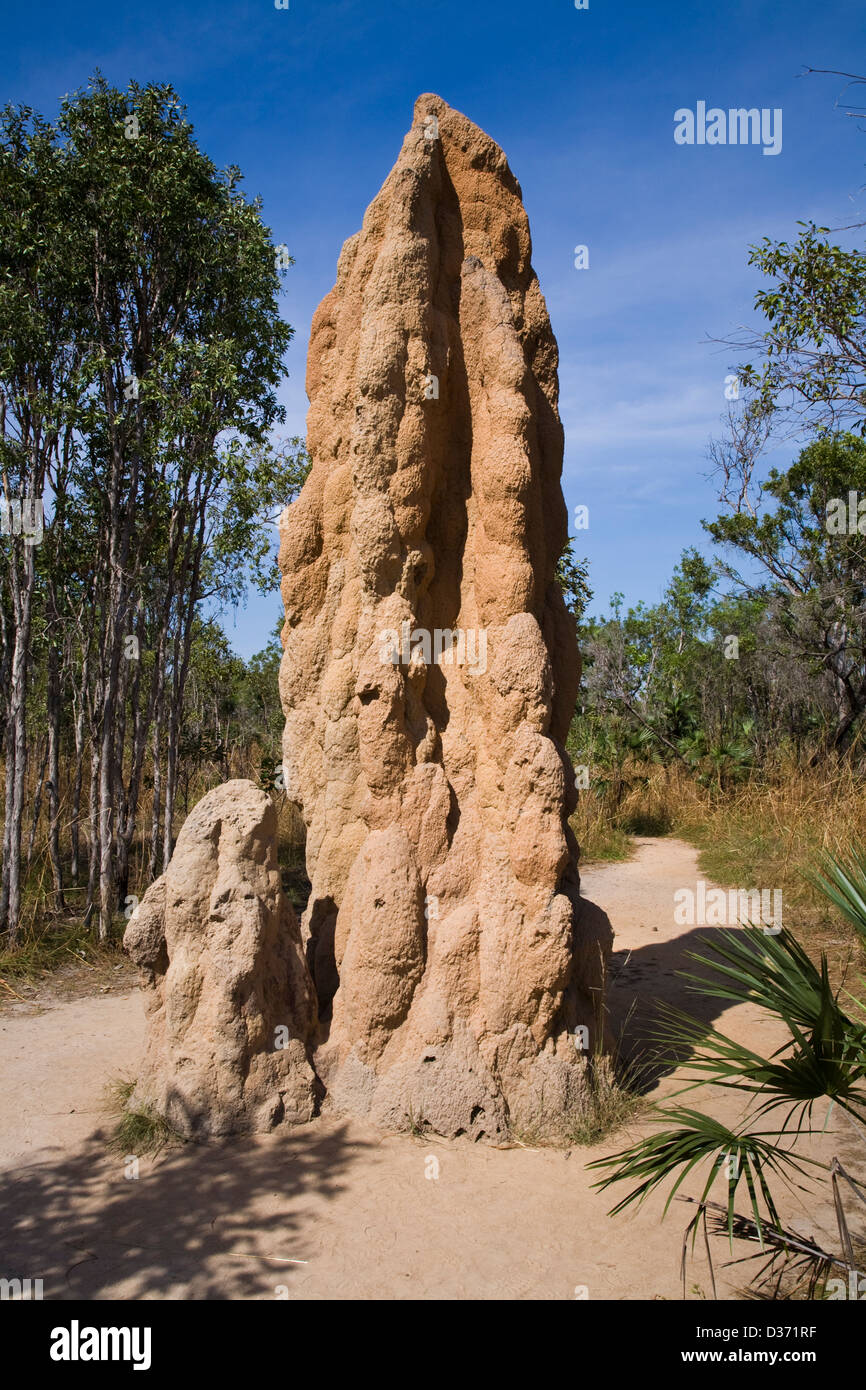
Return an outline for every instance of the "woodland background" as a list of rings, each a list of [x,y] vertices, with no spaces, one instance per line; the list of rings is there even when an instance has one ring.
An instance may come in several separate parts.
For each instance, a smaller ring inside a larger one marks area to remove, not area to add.
[[[0,978],[47,969],[65,954],[114,950],[133,904],[169,859],[178,827],[205,790],[232,776],[250,776],[273,791],[280,807],[286,883],[299,905],[304,900],[303,825],[280,791],[279,639],[246,663],[233,653],[218,619],[254,585],[278,601],[273,522],[300,489],[310,463],[302,440],[279,438],[284,417],[276,393],[292,329],[280,316],[279,293],[291,256],[272,239],[258,201],[245,199],[239,169],[218,170],[200,149],[178,95],[167,85],[113,89],[100,76],[64,101],[53,123],[25,107],[0,113],[0,456],[4,533],[0,538],[0,711],[4,785]],[[744,248],[765,284],[755,301],[761,327],[731,347],[738,390],[705,461],[718,481],[719,514],[705,522],[709,554],[685,551],[659,603],[625,609],[620,594],[593,616],[592,575],[572,540],[558,572],[578,629],[585,674],[568,746],[584,784],[574,824],[586,858],[626,856],[632,835],[676,832],[701,845],[706,873],[737,886],[781,887],[803,922],[820,927],[822,909],[804,874],[818,849],[863,842],[866,815],[866,499],[866,307],[866,255],[838,247],[830,230],[804,222],[796,239]],[[11,501],[44,498],[45,528],[37,545],[17,527]],[[766,469],[763,458],[781,445],[789,451],[787,467]],[[827,524],[845,500],[845,530]]]

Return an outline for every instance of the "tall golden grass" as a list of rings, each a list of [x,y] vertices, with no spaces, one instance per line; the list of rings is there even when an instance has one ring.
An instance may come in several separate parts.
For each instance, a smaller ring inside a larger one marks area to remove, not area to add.
[[[785,922],[796,932],[849,941],[850,933],[807,880],[822,851],[835,851],[850,845],[866,846],[866,777],[862,771],[841,762],[809,769],[782,753],[769,765],[740,783],[704,785],[682,765],[633,764],[622,777],[605,782],[600,795],[585,790],[571,823],[581,846],[583,862],[628,856],[633,834],[675,834],[697,846],[701,873],[725,887],[781,889],[783,896]]]
[[[43,795],[30,864],[26,873],[23,893],[21,935],[26,936],[39,928],[41,922],[52,918],[53,887],[48,848],[48,816],[46,799]],[[89,829],[86,796],[82,807],[80,827],[81,861],[78,884],[69,881],[68,869],[71,852],[70,818],[72,765],[61,768],[60,840],[65,872],[64,894],[67,902],[67,915],[75,915],[76,909],[85,902],[88,872],[88,843]],[[153,799],[153,789],[145,784],[140,794],[137,813],[137,828],[130,859],[129,894],[141,897],[149,884],[148,870]],[[206,763],[187,780],[181,775],[173,827],[176,836],[193,807],[210,790],[226,780],[225,769],[216,763]],[[279,793],[275,796],[278,812],[280,845],[297,848],[305,843],[305,830],[300,813]],[[228,761],[229,778],[247,778],[259,784],[263,750],[256,741],[248,747],[231,749]],[[31,769],[22,825],[22,855],[26,858],[36,797],[36,772]],[[0,760],[0,780],[5,768]]]
[[[582,793],[571,823],[581,847],[581,862],[630,857],[634,836],[677,834],[698,847],[701,873],[726,887],[782,889],[786,920],[795,930],[849,937],[805,877],[822,851],[866,843],[866,774],[847,764],[830,764],[812,769],[781,753],[769,766],[752,772],[747,780],[726,785],[703,783],[681,764],[629,763]],[[47,812],[43,805],[26,885],[22,935],[24,939],[61,924],[52,909],[51,878],[47,849]],[[276,796],[282,864],[293,876],[293,895],[299,902],[303,892],[304,825],[298,810],[279,792]],[[139,808],[137,841],[132,859],[129,892],[140,897],[148,886],[147,869],[152,793],[144,791]],[[180,802],[174,829],[177,834],[189,809],[224,778],[223,768],[208,765],[196,773]],[[229,774],[258,782],[263,751],[256,745],[231,753]],[[66,889],[67,910],[63,919],[68,926],[84,901],[86,882],[86,826],[82,824],[82,880]],[[68,796],[62,806],[62,852],[68,863]],[[30,821],[27,817],[22,831],[26,850]]]

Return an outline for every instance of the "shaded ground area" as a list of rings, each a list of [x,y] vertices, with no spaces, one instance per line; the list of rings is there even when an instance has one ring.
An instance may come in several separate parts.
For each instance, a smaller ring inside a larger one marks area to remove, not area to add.
[[[585,1285],[590,1299],[680,1298],[680,1236],[691,1211],[679,1203],[661,1225],[663,1199],[655,1198],[640,1212],[609,1219],[613,1196],[592,1191],[586,1160],[621,1148],[645,1126],[637,1125],[592,1150],[504,1148],[376,1134],[359,1123],[325,1118],[287,1135],[168,1150],[140,1162],[138,1179],[128,1177],[129,1159],[108,1149],[104,1092],[111,1080],[134,1076],[143,1038],[143,1009],[137,990],[65,1001],[47,997],[43,1011],[14,1003],[0,1017],[0,1277],[43,1278],[45,1299],[85,1298],[304,1299],[347,1298],[570,1299]],[[699,879],[694,850],[680,841],[640,840],[634,860],[584,871],[584,892],[610,918],[616,933],[610,1004],[617,1029],[628,1019],[627,1045],[636,1047],[660,997],[694,1008],[676,973],[696,937],[712,931],[673,925],[673,892]],[[782,1214],[805,1234],[831,1241],[832,1212],[825,1202],[795,1194],[782,1203]],[[724,1010],[724,1029],[767,1050],[776,1044],[775,1027],[754,1010]],[[845,1130],[817,1140],[815,1152],[836,1153],[862,1177],[860,1157]],[[703,1087],[698,1103],[731,1122],[742,1110],[738,1098]],[[705,1263],[700,1257],[690,1269],[687,1287],[711,1291]],[[732,1282],[721,1279],[720,1294],[733,1298],[744,1277],[734,1270]],[[676,1077],[666,1076],[655,1094],[675,1089]],[[727,1248],[717,1241],[717,1272]]]

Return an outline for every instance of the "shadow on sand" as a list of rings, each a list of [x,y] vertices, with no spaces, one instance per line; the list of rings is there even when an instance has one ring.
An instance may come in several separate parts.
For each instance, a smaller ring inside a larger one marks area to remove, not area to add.
[[[3,1272],[7,1277],[42,1278],[44,1299],[154,1298],[231,1299],[274,1299],[281,1285],[291,1294],[303,1284],[308,1249],[296,1247],[302,1227],[309,1229],[311,1211],[318,1211],[341,1192],[350,1165],[359,1161],[369,1166],[375,1146],[347,1138],[346,1125],[332,1125],[326,1129],[309,1127],[257,1139],[245,1138],[165,1149],[153,1161],[141,1159],[138,1180],[124,1176],[130,1167],[122,1155],[109,1152],[103,1132],[94,1133],[74,1155],[5,1172],[0,1183],[0,1230],[3,1234]]]
[[[684,978],[681,972],[696,973],[711,979],[711,970],[690,959],[690,952],[711,955],[712,939],[725,929],[709,926],[687,929],[674,939],[651,940],[639,948],[614,950],[610,958],[607,976],[607,1020],[613,1042],[622,1061],[643,1064],[641,1090],[649,1091],[686,1059],[687,1052],[680,1053],[676,1062],[658,1061],[659,1045],[654,1036],[661,1022],[659,1005],[666,1004],[687,1013],[708,1031],[731,1005],[729,1001],[717,999],[695,990],[693,982]],[[582,899],[582,910],[593,930],[600,931],[611,924],[603,909],[588,899]]]

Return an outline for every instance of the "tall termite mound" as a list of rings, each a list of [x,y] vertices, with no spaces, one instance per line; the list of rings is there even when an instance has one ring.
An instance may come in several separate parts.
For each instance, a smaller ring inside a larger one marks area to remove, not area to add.
[[[607,943],[579,912],[577,849],[567,818],[574,806],[574,774],[564,745],[580,678],[576,635],[554,574],[568,531],[561,485],[563,434],[558,414],[557,347],[535,273],[521,190],[501,150],[487,135],[434,94],[420,97],[397,163],[339,258],[337,281],[314,315],[307,367],[309,478],[281,519],[282,591],[286,615],[281,673],[286,789],[303,811],[312,892],[301,930],[321,1009],[316,1067],[333,1106],[389,1126],[426,1125],[443,1134],[496,1135],[505,1127],[553,1126],[577,1104],[585,1081],[584,1024],[594,1038],[593,1000]]]

